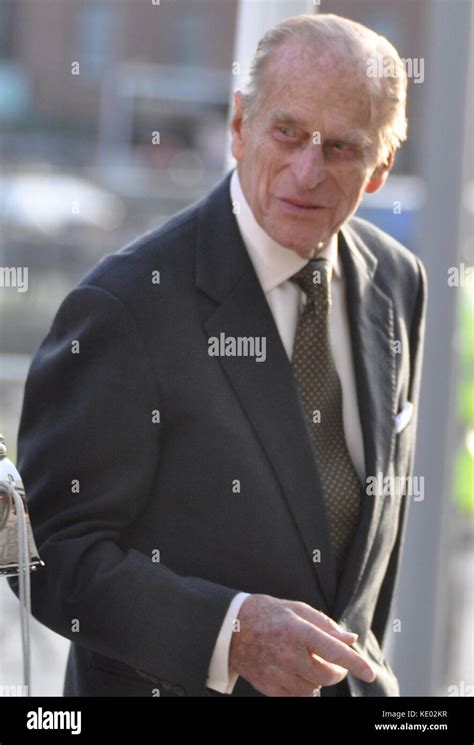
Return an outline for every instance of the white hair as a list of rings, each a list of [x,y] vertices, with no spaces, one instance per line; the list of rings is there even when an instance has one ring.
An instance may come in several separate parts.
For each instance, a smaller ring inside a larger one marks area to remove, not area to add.
[[[346,18],[332,14],[304,14],[284,20],[267,31],[260,40],[250,65],[247,85],[242,93],[245,121],[251,119],[257,112],[260,105],[264,88],[263,73],[267,63],[283,43],[294,38],[308,43],[311,52],[334,52],[338,59],[338,63],[353,71],[358,70],[366,83],[377,137],[376,152],[378,157],[386,157],[389,152],[394,152],[407,137],[406,100],[407,76],[404,64],[395,48],[387,39],[361,24]],[[368,67],[371,62],[374,69],[383,72],[372,76],[368,72]]]

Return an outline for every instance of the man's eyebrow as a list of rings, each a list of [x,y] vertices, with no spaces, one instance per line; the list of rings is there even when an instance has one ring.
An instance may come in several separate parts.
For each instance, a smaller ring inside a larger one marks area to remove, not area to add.
[[[328,138],[333,142],[342,141],[364,149],[372,147],[373,142],[372,138],[363,130],[359,128],[352,128],[343,131],[335,136]],[[272,123],[279,121],[299,126],[307,130],[307,126],[291,112],[281,107],[275,106],[270,109],[270,118]]]
[[[283,121],[300,126],[303,126],[303,123],[297,117],[287,110],[280,107],[272,107],[270,110],[270,118],[272,122],[279,121]]]
[[[342,142],[354,145],[363,149],[371,147],[373,141],[371,137],[363,130],[357,128],[343,131],[336,136],[328,138],[331,142]]]

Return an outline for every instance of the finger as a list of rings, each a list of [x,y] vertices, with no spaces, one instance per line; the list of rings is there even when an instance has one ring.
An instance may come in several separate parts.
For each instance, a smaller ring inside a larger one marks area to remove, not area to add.
[[[341,682],[348,675],[348,670],[338,665],[328,662],[315,653],[302,655],[298,662],[295,672],[301,677],[314,687],[321,686],[327,687]]]
[[[333,636],[340,638],[347,643],[352,644],[357,640],[358,634],[345,630],[334,620],[322,612],[304,603],[299,602],[292,604],[292,610],[298,615],[327,633]]]
[[[366,682],[372,682],[375,678],[375,672],[369,664],[358,652],[329,634],[309,624],[307,642],[309,653],[314,653],[325,661],[343,667],[356,677]]]

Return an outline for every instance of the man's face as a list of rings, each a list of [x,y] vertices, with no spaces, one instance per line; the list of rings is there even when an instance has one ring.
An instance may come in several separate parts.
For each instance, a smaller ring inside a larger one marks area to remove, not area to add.
[[[316,254],[356,210],[365,191],[375,191],[383,184],[392,162],[392,156],[384,163],[376,163],[375,133],[371,119],[371,102],[359,74],[341,68],[333,54],[324,53],[316,57],[302,45],[286,42],[277,51],[264,70],[264,87],[257,112],[244,124],[241,97],[236,94],[236,107],[232,121],[232,152],[238,163],[238,171],[245,196],[259,225],[278,243],[308,258]]]

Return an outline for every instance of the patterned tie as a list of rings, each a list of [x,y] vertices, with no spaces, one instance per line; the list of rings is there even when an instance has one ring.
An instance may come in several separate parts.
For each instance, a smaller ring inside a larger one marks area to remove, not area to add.
[[[309,426],[317,463],[322,482],[336,558],[336,569],[339,577],[358,521],[361,503],[362,487],[348,451],[344,434],[342,406],[342,389],[330,348],[329,325],[331,266],[325,258],[310,261],[290,279],[297,283],[306,294],[307,299],[298,324],[293,349],[292,365],[298,389]]]

